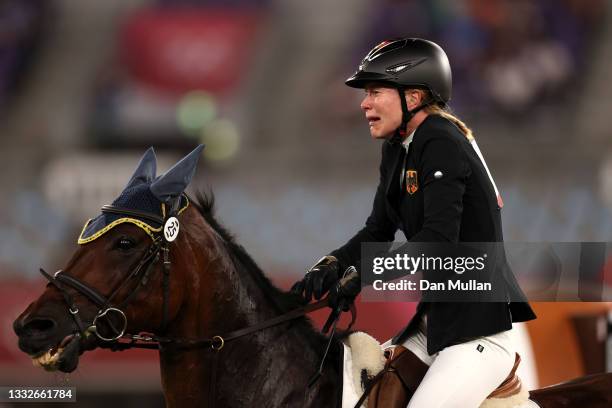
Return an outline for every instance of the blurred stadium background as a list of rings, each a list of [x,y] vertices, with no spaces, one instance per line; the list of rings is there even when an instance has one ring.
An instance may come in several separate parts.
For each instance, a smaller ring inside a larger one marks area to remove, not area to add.
[[[370,139],[359,103],[363,93],[344,86],[343,80],[353,72],[365,52],[385,37],[419,36],[439,42],[450,57],[454,76],[453,109],[472,126],[502,193],[505,236],[508,241],[609,241],[612,236],[612,81],[608,78],[612,52],[612,0],[310,0],[4,0],[0,2],[0,205],[0,385],[74,384],[79,387],[79,406],[97,407],[112,401],[120,406],[161,404],[157,358],[149,352],[116,355],[101,351],[85,357],[79,370],[69,377],[38,372],[18,350],[9,324],[44,287],[37,268],[59,269],[76,246],[76,237],[84,222],[119,193],[145,147],[155,145],[162,170],[200,141],[208,145],[193,188],[214,190],[220,219],[280,286],[287,286],[320,256],[344,243],[365,221],[376,185],[380,146]],[[595,336],[599,351],[608,335],[605,316],[609,303],[536,305],[541,318],[529,326],[539,383],[543,386],[606,367],[604,351],[599,358],[581,351],[584,340]],[[383,340],[403,324],[414,305],[362,305],[363,326],[372,330]],[[377,316],[383,312],[390,316],[383,325]]]

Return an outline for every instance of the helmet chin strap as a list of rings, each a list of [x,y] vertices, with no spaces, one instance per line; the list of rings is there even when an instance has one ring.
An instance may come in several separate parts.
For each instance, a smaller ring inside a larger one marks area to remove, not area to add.
[[[406,88],[402,86],[397,87],[400,99],[402,111],[402,121],[400,125],[394,132],[393,136],[388,141],[393,144],[402,142],[406,136],[407,132],[407,128],[408,124],[415,114],[430,104],[428,103],[423,104],[411,110],[408,109],[406,100],[405,93]]]

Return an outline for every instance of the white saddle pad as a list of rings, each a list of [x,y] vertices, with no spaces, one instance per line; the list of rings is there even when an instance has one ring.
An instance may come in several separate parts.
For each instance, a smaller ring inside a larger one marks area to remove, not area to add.
[[[528,399],[529,397],[528,391],[523,388],[521,388],[520,392],[513,396],[505,398],[500,399],[496,398],[491,398],[486,400],[481,404],[480,408],[541,408],[536,403]]]
[[[371,377],[375,375],[383,369],[385,362],[383,350],[379,342],[368,334],[361,332],[356,332],[347,337],[343,342],[344,352],[343,386],[342,399],[342,408],[353,408],[360,398],[364,391],[362,384],[362,370],[366,370],[367,376]],[[365,402],[362,407],[366,406]]]

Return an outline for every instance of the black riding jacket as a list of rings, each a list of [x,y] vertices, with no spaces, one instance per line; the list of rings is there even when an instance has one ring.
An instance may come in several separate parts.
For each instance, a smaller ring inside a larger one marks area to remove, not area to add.
[[[358,266],[361,254],[361,242],[393,242],[396,230],[400,227],[409,242],[503,242],[500,201],[483,162],[470,142],[454,123],[441,116],[432,114],[427,117],[416,130],[406,156],[402,152],[406,150],[402,144],[387,141],[383,144],[380,168],[380,180],[375,196],[372,211],[363,228],[343,246],[331,253],[339,260],[342,271],[350,265]],[[427,348],[429,354],[433,354],[448,346],[511,329],[513,322],[533,320],[536,316],[526,301],[513,302],[479,303],[472,302],[420,303],[415,316],[404,330],[394,338],[394,343],[399,343],[416,330],[423,313],[427,312]],[[508,267],[505,274],[510,299],[526,299]],[[406,181],[400,185],[400,174],[406,174]]]

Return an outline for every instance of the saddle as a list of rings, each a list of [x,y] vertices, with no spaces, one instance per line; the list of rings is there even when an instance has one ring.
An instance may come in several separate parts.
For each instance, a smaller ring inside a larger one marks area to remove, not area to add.
[[[405,408],[425,375],[429,367],[424,363],[413,353],[402,346],[397,346],[385,350],[385,355],[386,361],[384,369],[371,381],[373,385],[370,389],[368,395],[367,408]]]
[[[386,362],[384,368],[372,381],[372,385],[369,389],[367,404],[367,408],[405,408],[427,372],[428,366],[403,346],[397,346],[385,351]],[[522,392],[521,382],[516,372],[521,360],[517,352],[515,359],[515,363],[508,376],[487,398],[480,408],[497,406],[500,400],[512,397],[516,399],[524,400],[528,399],[528,394]]]

